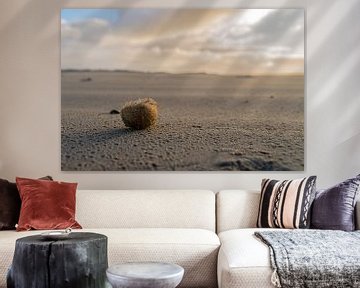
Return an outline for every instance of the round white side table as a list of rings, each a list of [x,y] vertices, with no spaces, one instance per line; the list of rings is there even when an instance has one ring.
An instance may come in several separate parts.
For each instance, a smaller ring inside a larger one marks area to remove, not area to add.
[[[114,288],[176,288],[180,283],[184,274],[184,269],[180,266],[175,264],[158,262],[135,262],[129,263],[119,264],[109,267],[106,272],[108,280]]]

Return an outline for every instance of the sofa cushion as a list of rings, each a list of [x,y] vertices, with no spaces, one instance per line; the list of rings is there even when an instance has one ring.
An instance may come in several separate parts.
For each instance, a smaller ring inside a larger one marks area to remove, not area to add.
[[[35,229],[35,230],[50,229],[82,228],[75,219],[75,206],[76,208],[75,198],[77,183],[69,183],[45,180],[39,180],[17,177],[16,182],[22,202],[17,230],[19,231]]]
[[[329,188],[317,191],[312,207],[312,212],[311,225],[313,229],[319,229],[353,231],[355,228],[355,209],[356,199],[359,192],[360,180],[360,173],[358,176],[348,179]]]
[[[260,195],[259,191],[237,190],[222,190],[216,194],[217,218],[217,233],[219,233],[228,230],[243,228],[255,228],[256,226],[257,216],[258,212]]]
[[[83,229],[78,231],[101,233],[108,237],[108,255],[109,265],[126,262],[145,261],[157,261],[172,262],[184,267],[185,271],[184,278],[179,287],[216,287],[216,268],[218,251],[220,244],[219,239],[215,233],[209,230],[197,229],[149,228],[139,229]],[[5,282],[6,272],[11,263],[15,246],[15,242],[17,238],[38,234],[45,231],[28,231],[24,232],[6,231],[0,231],[0,261],[0,287],[6,287]]]
[[[0,230],[10,230],[15,229],[15,225],[17,224],[19,216],[20,211],[21,203],[20,197],[15,183],[12,183],[4,179],[0,179]]]
[[[207,229],[215,232],[215,196],[214,192],[207,190],[102,190],[78,190],[76,195],[77,197],[76,218],[84,228],[192,228]]]
[[[312,176],[299,179],[281,181],[269,179],[263,179],[261,186],[261,194],[258,218],[257,227],[270,228],[306,228],[310,227],[310,207],[315,195],[315,191],[316,176]]]
[[[0,179],[0,230],[15,230],[16,228],[15,226],[18,222],[20,212],[21,202],[20,196],[16,184],[8,181],[4,179]],[[46,176],[39,179],[48,180],[52,180],[52,176]]]
[[[254,287],[271,288],[275,287],[271,283],[272,270],[270,264],[270,257],[269,248],[260,240],[254,236],[254,231],[269,230],[271,229],[257,228],[250,229],[238,229],[225,231],[220,233],[219,236],[221,243],[218,259],[218,280],[219,288],[229,288],[246,287],[250,288]]]

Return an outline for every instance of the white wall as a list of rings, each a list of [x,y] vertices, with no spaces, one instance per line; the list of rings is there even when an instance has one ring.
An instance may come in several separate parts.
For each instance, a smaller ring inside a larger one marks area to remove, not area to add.
[[[146,0],[140,1],[72,0],[53,1],[45,0],[18,0],[16,1],[2,1],[0,11],[0,177],[12,180],[17,176],[36,177],[48,174],[65,181],[77,181],[82,189],[143,188],[206,188],[214,190],[229,188],[244,188],[257,189],[263,177],[290,178],[313,174],[318,175],[318,186],[324,187],[344,178],[360,173],[360,0],[313,0],[309,1],[259,0],[180,1]],[[162,3],[176,7],[229,7],[252,8],[295,7],[306,7],[306,121],[305,134],[306,140],[305,173],[218,172],[150,172],[72,173],[60,171],[60,8],[65,7],[116,7],[133,6],[160,7]]]

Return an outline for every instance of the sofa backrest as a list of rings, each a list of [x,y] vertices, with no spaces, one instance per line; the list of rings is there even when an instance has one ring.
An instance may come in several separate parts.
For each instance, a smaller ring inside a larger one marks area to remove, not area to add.
[[[224,190],[216,193],[217,221],[217,233],[228,230],[243,228],[255,228],[256,226],[258,212],[260,199],[260,191],[236,190]],[[360,230],[360,200],[358,198],[355,209],[355,220],[356,230]]]
[[[246,228],[255,228],[256,226],[257,216],[260,198],[260,191],[236,190],[224,190],[216,193],[217,221],[217,233],[224,231],[233,229]]]
[[[207,190],[78,190],[76,196],[76,218],[81,225],[85,228],[197,228],[215,231],[215,193]]]

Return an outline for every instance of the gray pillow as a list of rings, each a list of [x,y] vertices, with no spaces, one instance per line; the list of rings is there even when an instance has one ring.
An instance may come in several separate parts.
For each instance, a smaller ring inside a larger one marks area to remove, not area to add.
[[[348,179],[334,186],[327,189],[317,191],[312,207],[311,222],[311,228],[318,229],[353,231],[355,228],[355,205],[360,183],[360,174],[354,178]]]

